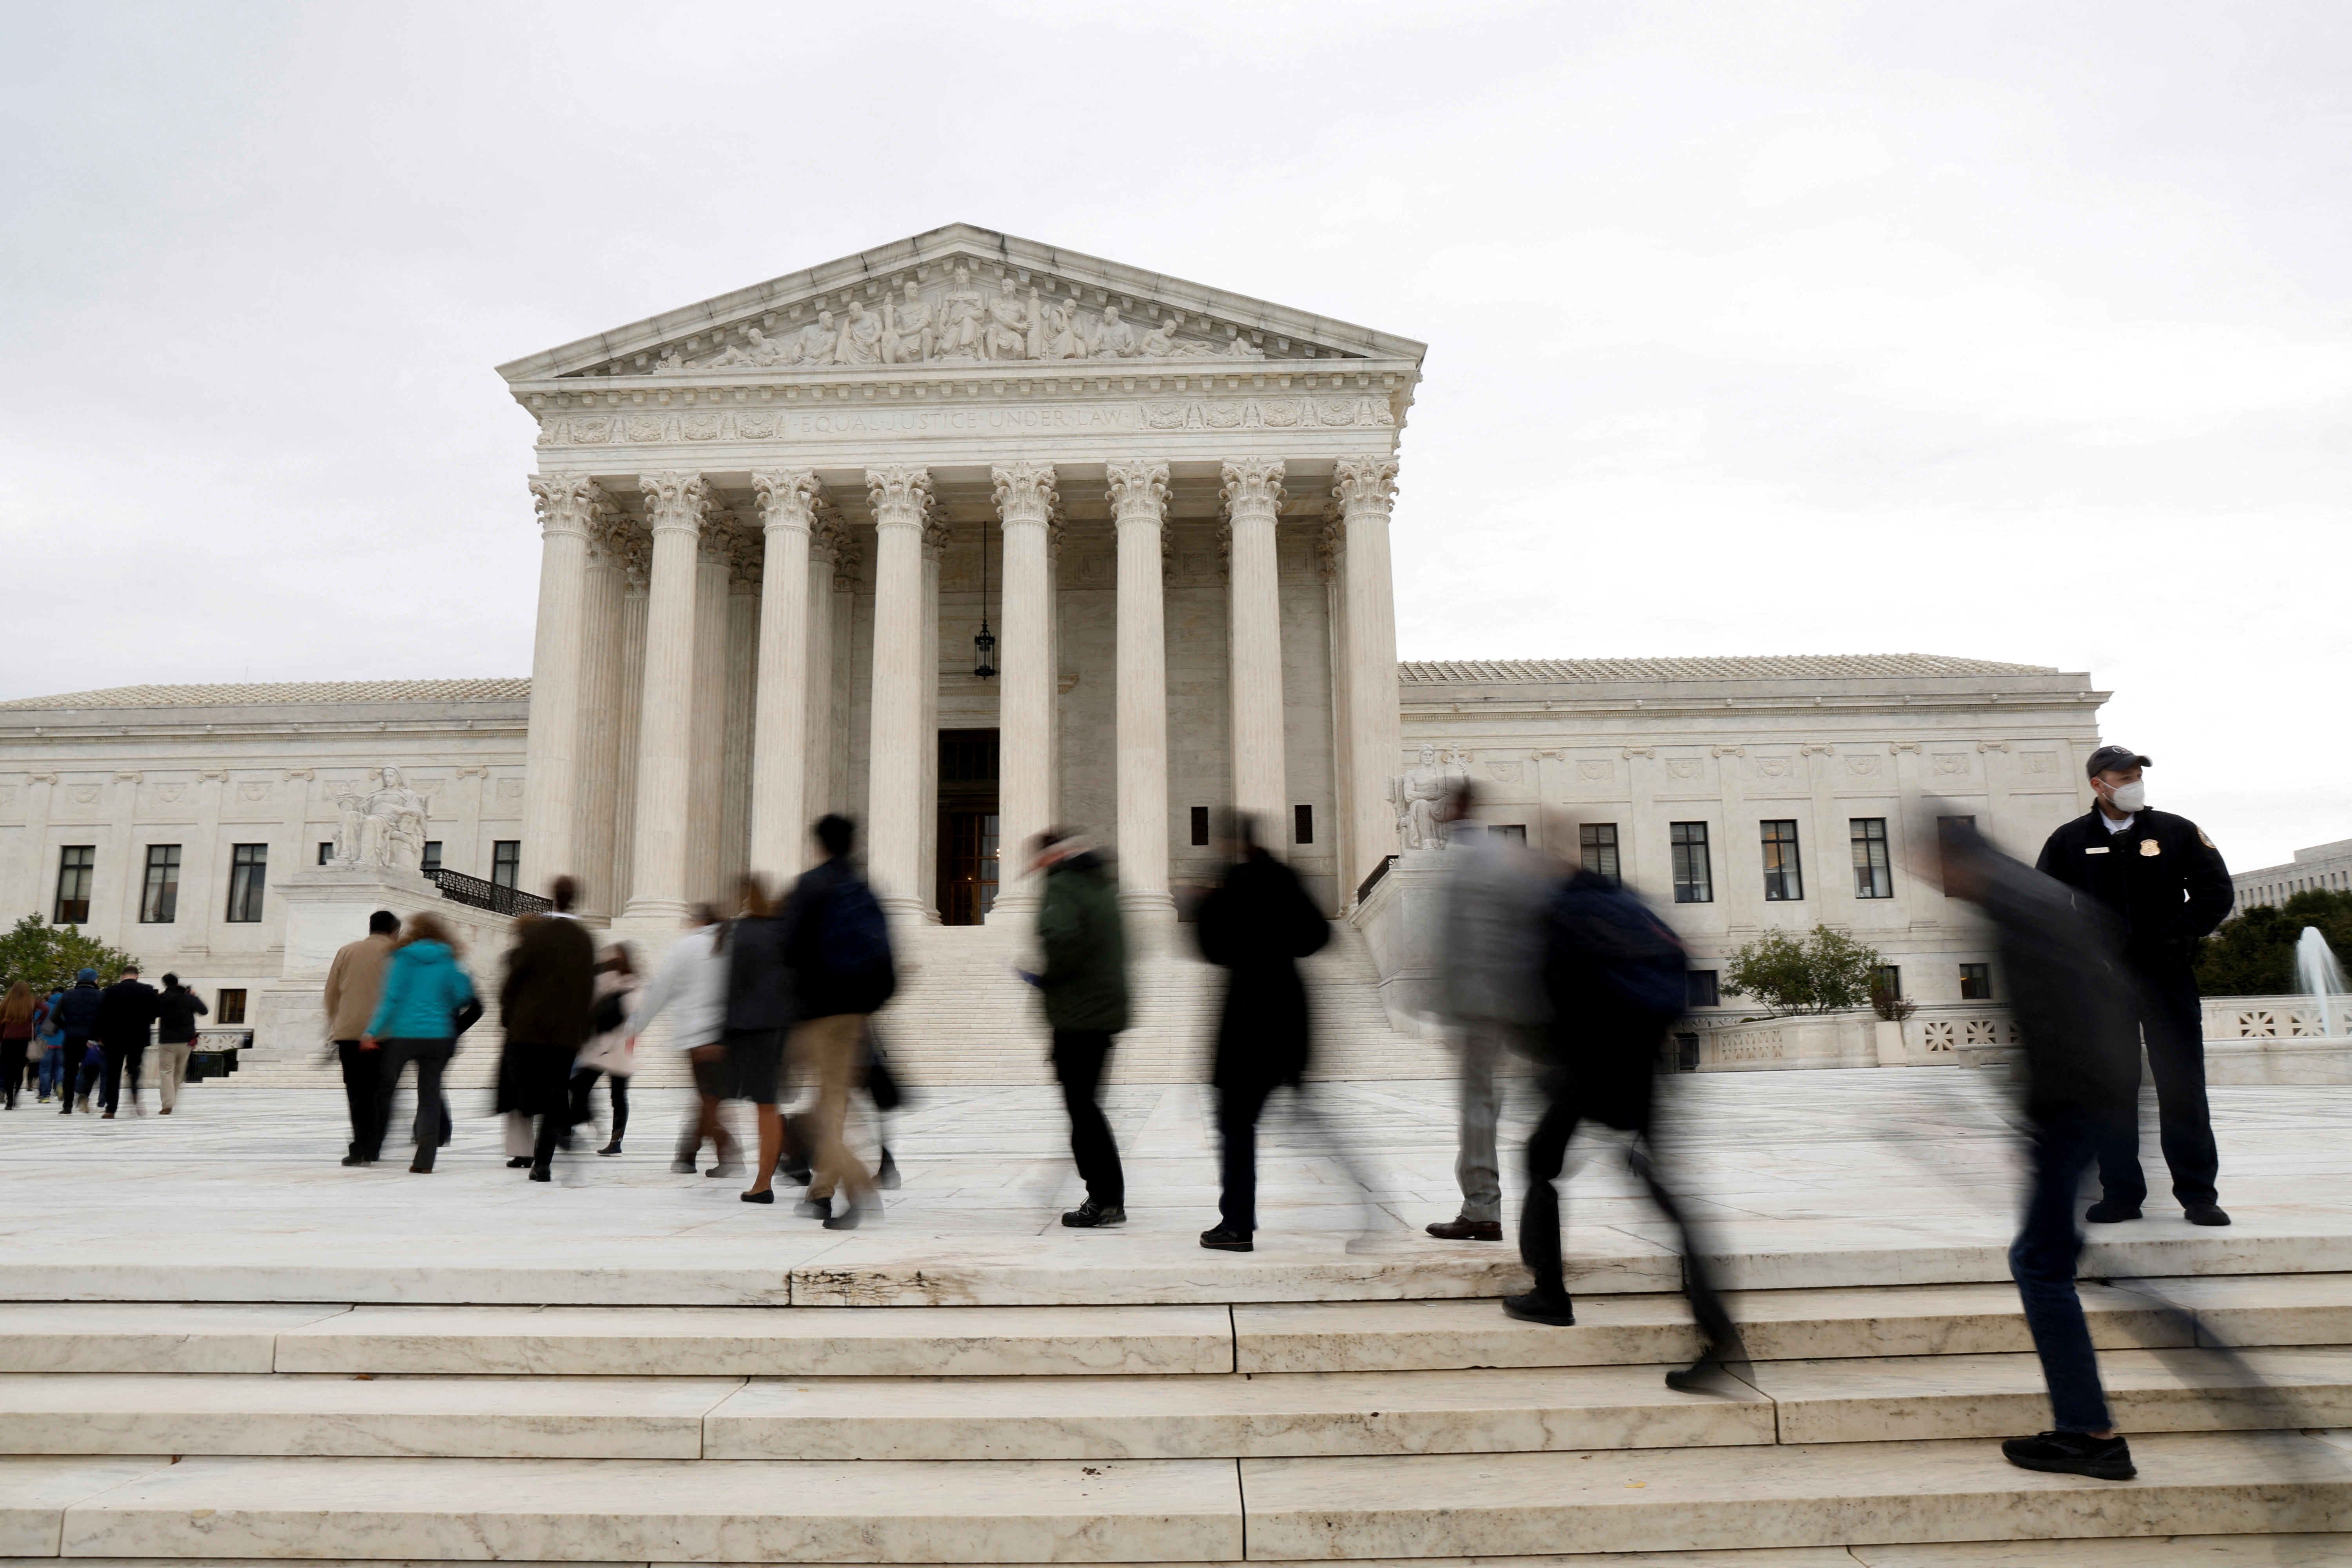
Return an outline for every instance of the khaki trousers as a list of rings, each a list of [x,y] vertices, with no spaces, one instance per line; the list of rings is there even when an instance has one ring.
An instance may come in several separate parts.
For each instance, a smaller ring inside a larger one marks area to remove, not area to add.
[[[874,1192],[872,1177],[845,1144],[843,1135],[849,1097],[862,1057],[866,1016],[847,1013],[805,1021],[793,1027],[786,1048],[795,1072],[817,1084],[817,1099],[808,1119],[813,1173],[807,1194],[812,1202],[826,1201],[837,1191],[845,1192],[855,1205],[870,1206]]]
[[[165,1042],[153,1046],[150,1059],[158,1089],[162,1110],[168,1111],[175,1108],[177,1089],[184,1080],[193,1042]]]

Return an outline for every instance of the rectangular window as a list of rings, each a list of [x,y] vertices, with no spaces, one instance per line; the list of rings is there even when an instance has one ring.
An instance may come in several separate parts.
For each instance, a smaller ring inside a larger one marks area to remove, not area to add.
[[[183,847],[176,845],[151,845],[147,847],[145,876],[140,915],[141,923],[174,923]]]
[[[331,841],[321,841],[317,844],[316,864],[321,866],[329,865],[333,858],[334,844]]]
[[[493,841],[492,883],[496,886],[511,889],[519,886],[520,840]]]
[[[1670,840],[1675,903],[1701,903],[1713,901],[1707,825],[1702,822],[1677,822],[1670,824]]]
[[[1192,806],[1190,810],[1191,844],[1194,847],[1206,847],[1210,842],[1210,808],[1206,806]]]
[[[52,924],[79,926],[87,923],[94,873],[95,846],[68,846],[61,847],[58,876]]]
[[[1314,841],[1313,808],[1311,805],[1301,804],[1294,805],[1294,843],[1297,845],[1312,845]]]
[[[1990,963],[1964,963],[1959,966],[1961,984],[1961,996],[1963,1000],[1990,1001],[1992,996]]]
[[[1885,819],[1849,819],[1856,898],[1865,900],[1892,898],[1892,879]]]
[[[1686,972],[1686,1005],[1691,1008],[1713,1007],[1720,1005],[1719,972],[1711,970],[1691,970]]]
[[[423,845],[420,860],[420,871],[427,875],[442,868],[442,841],[429,840]]]
[[[1524,847],[1527,837],[1526,825],[1489,825],[1488,831],[1490,838],[1511,843]]]
[[[214,1019],[219,1025],[242,1025],[246,1020],[247,993],[245,989],[226,989],[217,990]]]
[[[1765,898],[1769,901],[1800,901],[1803,896],[1796,821],[1789,819],[1761,821]]]
[[[231,923],[253,923],[261,921],[268,846],[265,844],[240,844],[233,846],[229,895],[225,919]]]
[[[1872,988],[1874,994],[1895,998],[1902,997],[1901,971],[1898,965],[1881,965],[1874,968]]]
[[[1588,823],[1580,826],[1580,858],[1583,868],[1605,879],[1612,889],[1622,885],[1618,829],[1614,823]]]

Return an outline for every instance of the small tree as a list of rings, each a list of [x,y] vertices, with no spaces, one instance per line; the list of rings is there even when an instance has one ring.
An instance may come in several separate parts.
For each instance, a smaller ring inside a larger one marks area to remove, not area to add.
[[[2283,906],[2255,905],[2226,921],[2200,945],[2195,966],[2200,992],[2204,995],[2273,995],[2294,993],[2298,988],[2294,970],[2295,949],[2305,926],[2316,927],[2340,958],[2352,957],[2352,892],[2314,889],[2295,892]]]
[[[1762,1001],[1771,1015],[1827,1013],[1859,1007],[1869,1003],[1881,955],[1874,950],[1825,926],[1816,925],[1804,939],[1781,931],[1769,932],[1735,952],[1725,975],[1725,990]]]
[[[98,971],[103,982],[110,982],[121,968],[138,963],[133,955],[84,934],[77,926],[49,926],[38,914],[27,914],[0,939],[0,994],[21,979],[38,994],[73,984],[77,971],[87,966]]]

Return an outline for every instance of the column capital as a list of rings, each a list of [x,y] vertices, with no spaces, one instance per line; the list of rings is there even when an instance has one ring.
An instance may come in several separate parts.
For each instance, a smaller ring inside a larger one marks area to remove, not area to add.
[[[1332,491],[1341,515],[1351,521],[1360,515],[1376,515],[1385,518],[1391,510],[1396,491],[1397,462],[1391,458],[1342,458],[1336,463]]]
[[[811,531],[814,525],[816,507],[823,493],[823,485],[813,468],[792,468],[753,472],[752,480],[763,529],[771,532],[780,530]]]
[[[701,530],[706,514],[715,503],[712,492],[700,473],[690,471],[658,471],[637,476],[649,529],[656,534],[667,531],[695,533]]]
[[[567,476],[536,476],[530,478],[529,486],[543,534],[570,533],[587,539],[615,509],[604,489],[593,478]]]
[[[698,559],[703,565],[729,564],[740,533],[734,513],[716,504],[715,500],[703,509],[698,533]]]
[[[813,509],[810,531],[810,553],[812,561],[829,564],[837,561],[847,542],[847,534],[831,508],[820,504]]]
[[[952,531],[945,524],[935,520],[926,520],[921,533],[921,547],[926,556],[935,562],[940,559],[952,535]]]
[[[1264,517],[1270,521],[1278,511],[1284,494],[1285,464],[1279,459],[1252,459],[1225,462],[1222,467],[1223,484],[1221,494],[1232,517]]]
[[[927,521],[933,503],[933,484],[926,468],[905,466],[866,469],[866,478],[877,529],[898,527],[919,530]]]
[[[1138,459],[1111,463],[1106,468],[1107,495],[1118,524],[1147,523],[1156,526],[1163,521],[1169,489],[1169,465]]]
[[[730,594],[758,594],[762,586],[766,550],[762,535],[738,530],[730,534],[726,546],[730,568]]]
[[[1059,501],[1054,466],[1023,463],[992,468],[993,495],[1002,522],[1008,527],[1017,524],[1044,525],[1051,521]]]

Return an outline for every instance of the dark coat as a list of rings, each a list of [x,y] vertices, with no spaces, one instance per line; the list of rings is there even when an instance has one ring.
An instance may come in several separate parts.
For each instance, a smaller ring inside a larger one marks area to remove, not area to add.
[[[506,974],[499,994],[503,1028],[507,1040],[577,1050],[592,1035],[595,958],[592,941],[579,922],[567,917],[528,917],[518,924],[518,941],[506,956]]]
[[[1057,1030],[1118,1033],[1129,1026],[1126,940],[1115,876],[1102,857],[1087,851],[1066,858],[1048,869],[1036,928],[1045,960],[1039,984],[1048,1025]]]
[[[143,1047],[148,1041],[150,1026],[156,1021],[159,992],[142,982],[124,979],[101,992],[97,1010],[95,1034],[103,1045],[118,1049]]]
[[[1217,1037],[1212,1081],[1220,1089],[1244,1090],[1299,1083],[1309,1062],[1309,1011],[1296,960],[1318,951],[1329,941],[1329,926],[1288,866],[1258,849],[1232,868],[1199,908],[1194,934],[1203,959],[1228,970],[1228,980]]]
[[[1553,1070],[1546,1089],[1557,1098],[1572,1098],[1580,1115],[1615,1129],[1646,1131],[1652,1122],[1660,1047],[1675,1014],[1645,1005],[1626,988],[1625,975],[1655,970],[1677,1004],[1685,994],[1684,954],[1670,932],[1633,899],[1594,872],[1579,869],[1559,887],[1545,913],[1544,986],[1552,1018],[1542,1035]]]
[[[732,921],[724,932],[725,951],[729,962],[725,1028],[733,1033],[771,1033],[789,1028],[796,1020],[794,978],[785,950],[789,929],[783,919],[744,916]]]
[[[53,1025],[64,1037],[74,1038],[86,1038],[96,1033],[102,994],[93,982],[78,982],[59,995],[51,1014]]]
[[[193,1041],[196,1036],[195,1017],[209,1013],[207,1005],[194,991],[184,986],[178,986],[160,993],[157,1002],[159,1026],[157,1037],[159,1043],[184,1043]]]
[[[2060,826],[2046,840],[2035,868],[2085,894],[2119,918],[2124,955],[2136,968],[2185,973],[2193,963],[2197,942],[2228,917],[2235,894],[2222,856],[2191,820],[2146,807],[2123,832],[2109,834],[2095,805],[2091,812]]]
[[[827,931],[839,918],[839,906],[850,896],[871,900],[855,868],[845,858],[827,860],[800,876],[783,912],[785,956],[793,973],[800,1019],[871,1013],[880,1008],[896,991],[895,963],[886,925],[881,928],[879,960],[857,973],[846,973],[827,958]]]

